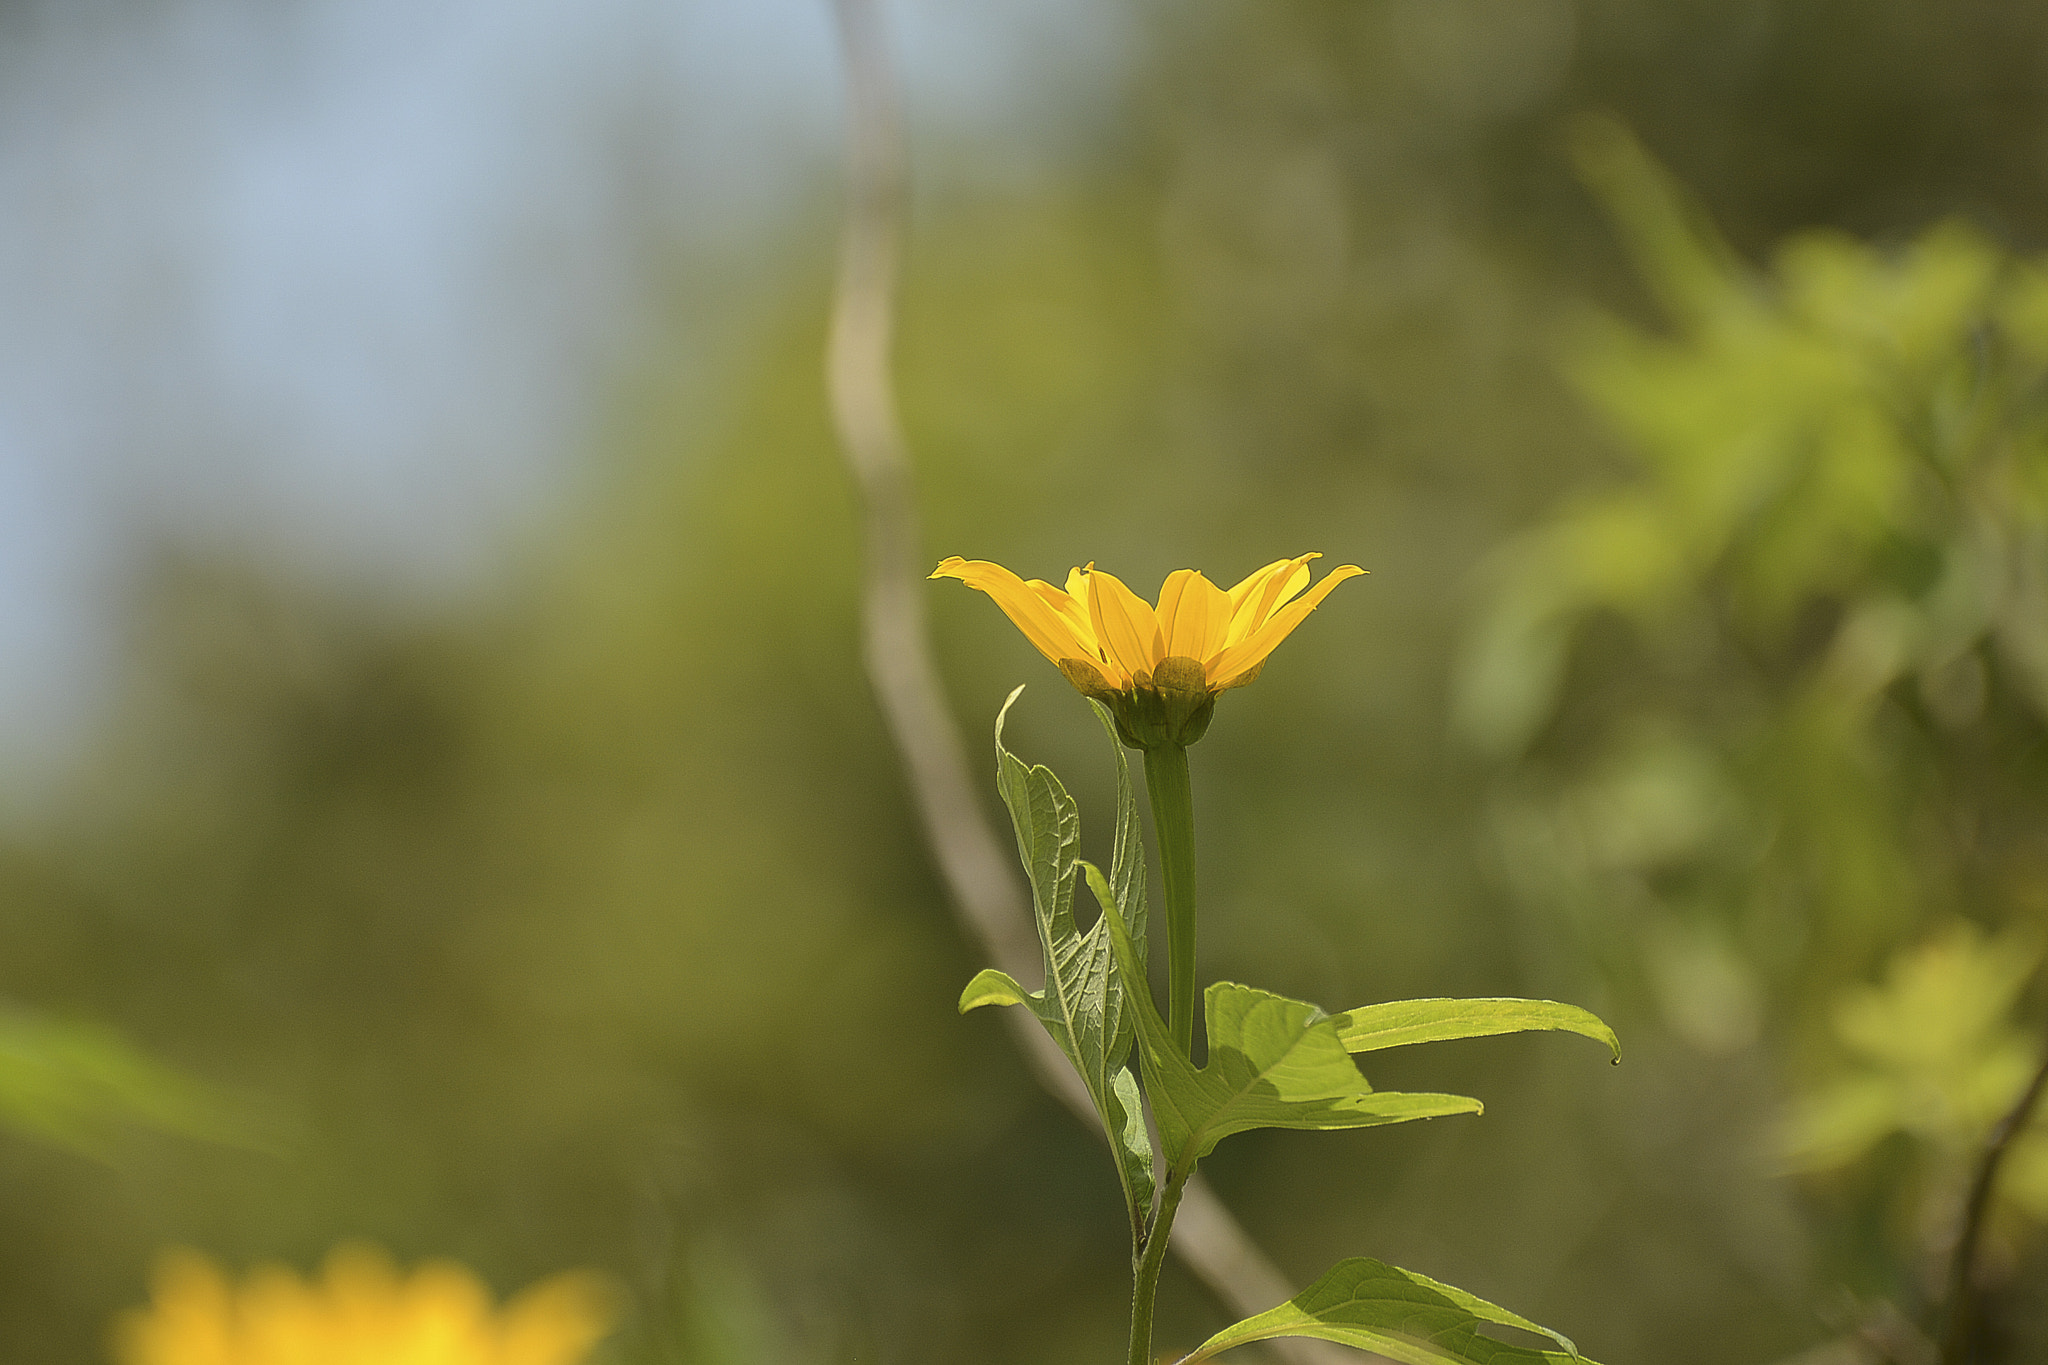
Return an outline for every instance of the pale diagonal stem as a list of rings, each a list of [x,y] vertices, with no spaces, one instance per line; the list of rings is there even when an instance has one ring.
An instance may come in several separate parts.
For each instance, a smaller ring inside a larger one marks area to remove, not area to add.
[[[1031,980],[1042,965],[1026,897],[1006,851],[983,811],[933,661],[922,608],[919,541],[909,464],[895,406],[890,370],[897,269],[905,201],[906,171],[897,101],[875,0],[835,0],[848,93],[848,204],[825,362],[834,429],[862,499],[866,560],[863,600],[864,658],[919,818],[955,911],[997,966],[1023,982]],[[1282,1302],[1294,1291],[1197,1174],[1184,1190],[1174,1251],[1232,1312],[1249,1316]],[[1094,1131],[1100,1127],[1086,1088],[1055,1045],[1024,1010],[1002,1010],[1037,1080]],[[1291,1365],[1358,1365],[1358,1355],[1303,1339],[1272,1344]]]

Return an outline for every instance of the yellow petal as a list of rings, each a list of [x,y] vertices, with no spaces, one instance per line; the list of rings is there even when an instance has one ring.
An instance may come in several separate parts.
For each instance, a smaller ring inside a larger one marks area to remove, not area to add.
[[[1062,619],[1078,640],[1088,645],[1088,657],[1095,657],[1094,634],[1086,603],[1085,586],[1079,594],[1073,591],[1074,579],[1078,571],[1070,571],[1068,590],[1064,591],[1040,580],[1030,580],[1041,597]]]
[[[1092,562],[1085,568],[1070,568],[1065,592],[1043,583],[1044,595],[1056,608],[1086,649],[1082,653],[1055,661],[1065,676],[1085,695],[1096,696],[1127,689],[1131,683],[1130,675],[1116,663],[1106,658],[1098,640],[1089,610],[1087,580],[1094,567]]]
[[[609,1333],[615,1314],[614,1295],[606,1283],[593,1275],[575,1273],[558,1275],[526,1289],[505,1307],[501,1365],[575,1365],[585,1359],[593,1346]]]
[[[1273,612],[1300,592],[1309,580],[1308,561],[1320,557],[1319,552],[1312,552],[1288,560],[1275,562],[1242,582],[1231,592],[1232,616],[1225,637],[1225,646],[1235,646],[1248,639],[1269,620]]]
[[[297,1361],[327,1360],[340,1354],[340,1348],[324,1344],[356,1330],[327,1296],[284,1267],[266,1264],[247,1274],[239,1292],[233,1330],[240,1347],[233,1358],[238,1362],[271,1359]]]
[[[151,1278],[152,1301],[148,1309],[128,1312],[116,1325],[114,1355],[121,1365],[232,1365],[234,1307],[228,1282],[211,1261],[195,1252],[177,1251],[162,1256]]]
[[[1210,689],[1220,690],[1246,683],[1270,654],[1340,582],[1364,572],[1355,566],[1345,565],[1332,570],[1305,595],[1289,603],[1273,614],[1249,637],[1223,651],[1210,665],[1207,671]]]
[[[1098,570],[1087,573],[1089,610],[1094,627],[1095,640],[1107,661],[1134,675],[1140,673],[1149,675],[1165,652],[1162,635],[1153,608],[1112,575]]]
[[[1157,615],[1165,641],[1165,655],[1204,662],[1221,648],[1232,615],[1229,596],[1195,570],[1179,570],[1169,576],[1162,588]]]
[[[1228,593],[1234,612],[1256,588],[1272,573],[1295,561],[1284,559],[1275,561],[1258,569],[1230,589]]]
[[[1170,573],[1166,578],[1159,593],[1155,613],[1169,652],[1173,635],[1173,622],[1178,613],[1180,599],[1188,583],[1199,574],[1197,570],[1183,569]]]
[[[988,561],[969,561],[953,556],[942,562],[930,577],[954,577],[989,595],[1020,630],[1055,665],[1063,658],[1092,657],[1096,654],[1094,639],[1078,634],[1069,616],[1053,605],[1048,595],[1059,591],[1039,580],[1025,581],[1007,569]]]

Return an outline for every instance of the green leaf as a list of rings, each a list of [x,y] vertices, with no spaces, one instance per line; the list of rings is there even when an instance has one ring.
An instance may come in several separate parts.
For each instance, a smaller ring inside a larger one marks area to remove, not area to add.
[[[1209,1059],[1199,1070],[1174,1048],[1166,1022],[1160,1017],[1111,890],[1099,870],[1084,861],[1081,865],[1109,924],[1135,1022],[1148,1093],[1173,1175],[1180,1179],[1225,1136],[1253,1128],[1336,1129],[1366,1127],[1482,1110],[1478,1100],[1453,1095],[1374,1092],[1344,1050],[1335,1020],[1315,1006],[1233,983],[1213,983],[1204,994]]]
[[[1149,1216],[1155,1191],[1154,1174],[1155,1158],[1138,1083],[1129,1067],[1119,1067],[1111,1077],[1109,1103],[1104,1116],[1123,1180],[1130,1193],[1130,1210],[1135,1220],[1133,1229],[1142,1234],[1144,1223]]]
[[[1592,1013],[1577,1006],[1550,1001],[1503,998],[1425,999],[1381,1003],[1357,1009],[1338,1019],[1339,1034],[1347,1050],[1356,1053],[1427,1042],[1545,1030],[1574,1032],[1608,1045],[1616,1061],[1621,1057],[1618,1040],[1612,1029]]]
[[[1346,1259],[1288,1302],[1217,1333],[1179,1364],[1190,1365],[1249,1342],[1287,1336],[1315,1337],[1412,1365],[1588,1365],[1568,1338],[1468,1293],[1374,1259]],[[1479,1334],[1485,1324],[1509,1327],[1551,1339],[1562,1351],[1515,1345]]]
[[[1136,1099],[1136,1086],[1123,1067],[1134,1033],[1105,924],[1100,919],[1084,934],[1075,925],[1073,902],[1080,829],[1077,805],[1047,766],[1024,764],[1004,747],[1002,735],[1008,711],[1024,689],[1020,686],[1007,698],[994,726],[999,791],[1009,810],[1032,895],[1034,916],[1044,956],[1045,988],[1029,992],[1001,970],[985,969],[969,983],[958,1002],[961,1013],[988,1004],[1023,1004],[1033,1012],[1082,1077],[1112,1144],[1133,1227],[1142,1231],[1153,1193],[1153,1154]],[[1112,863],[1122,891],[1135,907],[1134,950],[1142,962],[1145,882],[1141,828],[1127,763],[1106,710],[1098,705],[1118,766],[1118,813]]]
[[[964,989],[958,1003],[959,1012],[963,1014],[984,1005],[1005,1005],[1028,1004],[1033,996],[1000,969],[988,968],[976,975]]]

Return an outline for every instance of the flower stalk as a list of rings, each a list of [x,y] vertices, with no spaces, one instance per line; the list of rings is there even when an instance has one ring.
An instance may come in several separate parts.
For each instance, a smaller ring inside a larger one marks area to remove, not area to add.
[[[1169,1030],[1176,1050],[1192,1060],[1196,991],[1196,902],[1194,822],[1190,771],[1186,747],[1175,742],[1144,748],[1146,785],[1158,845],[1166,906],[1169,994]],[[1170,1173],[1148,1236],[1134,1250],[1133,1310],[1129,1365],[1148,1365],[1157,1285],[1188,1171]]]
[[[1175,743],[1144,749],[1146,785],[1160,853],[1167,922],[1169,1028],[1178,1052],[1192,1059],[1196,987],[1196,900],[1194,824],[1189,763],[1186,749]]]
[[[1151,1231],[1135,1258],[1132,1324],[1128,1365],[1150,1365],[1151,1340],[1156,1292],[1173,1223],[1184,1191],[1187,1173],[1178,1173],[1171,1177],[1163,1193]]]

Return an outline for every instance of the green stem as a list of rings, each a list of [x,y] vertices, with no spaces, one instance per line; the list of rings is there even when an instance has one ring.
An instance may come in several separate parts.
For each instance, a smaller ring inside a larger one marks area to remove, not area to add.
[[[1150,1365],[1151,1338],[1156,1291],[1172,1226],[1183,1191],[1185,1176],[1170,1178],[1162,1197],[1150,1235],[1145,1240],[1135,1273],[1129,1365]]]
[[[1196,971],[1196,899],[1194,849],[1194,822],[1188,761],[1185,747],[1168,744],[1145,750],[1146,784],[1160,850],[1166,904],[1169,994],[1169,1028],[1180,1054],[1192,1058]]]

